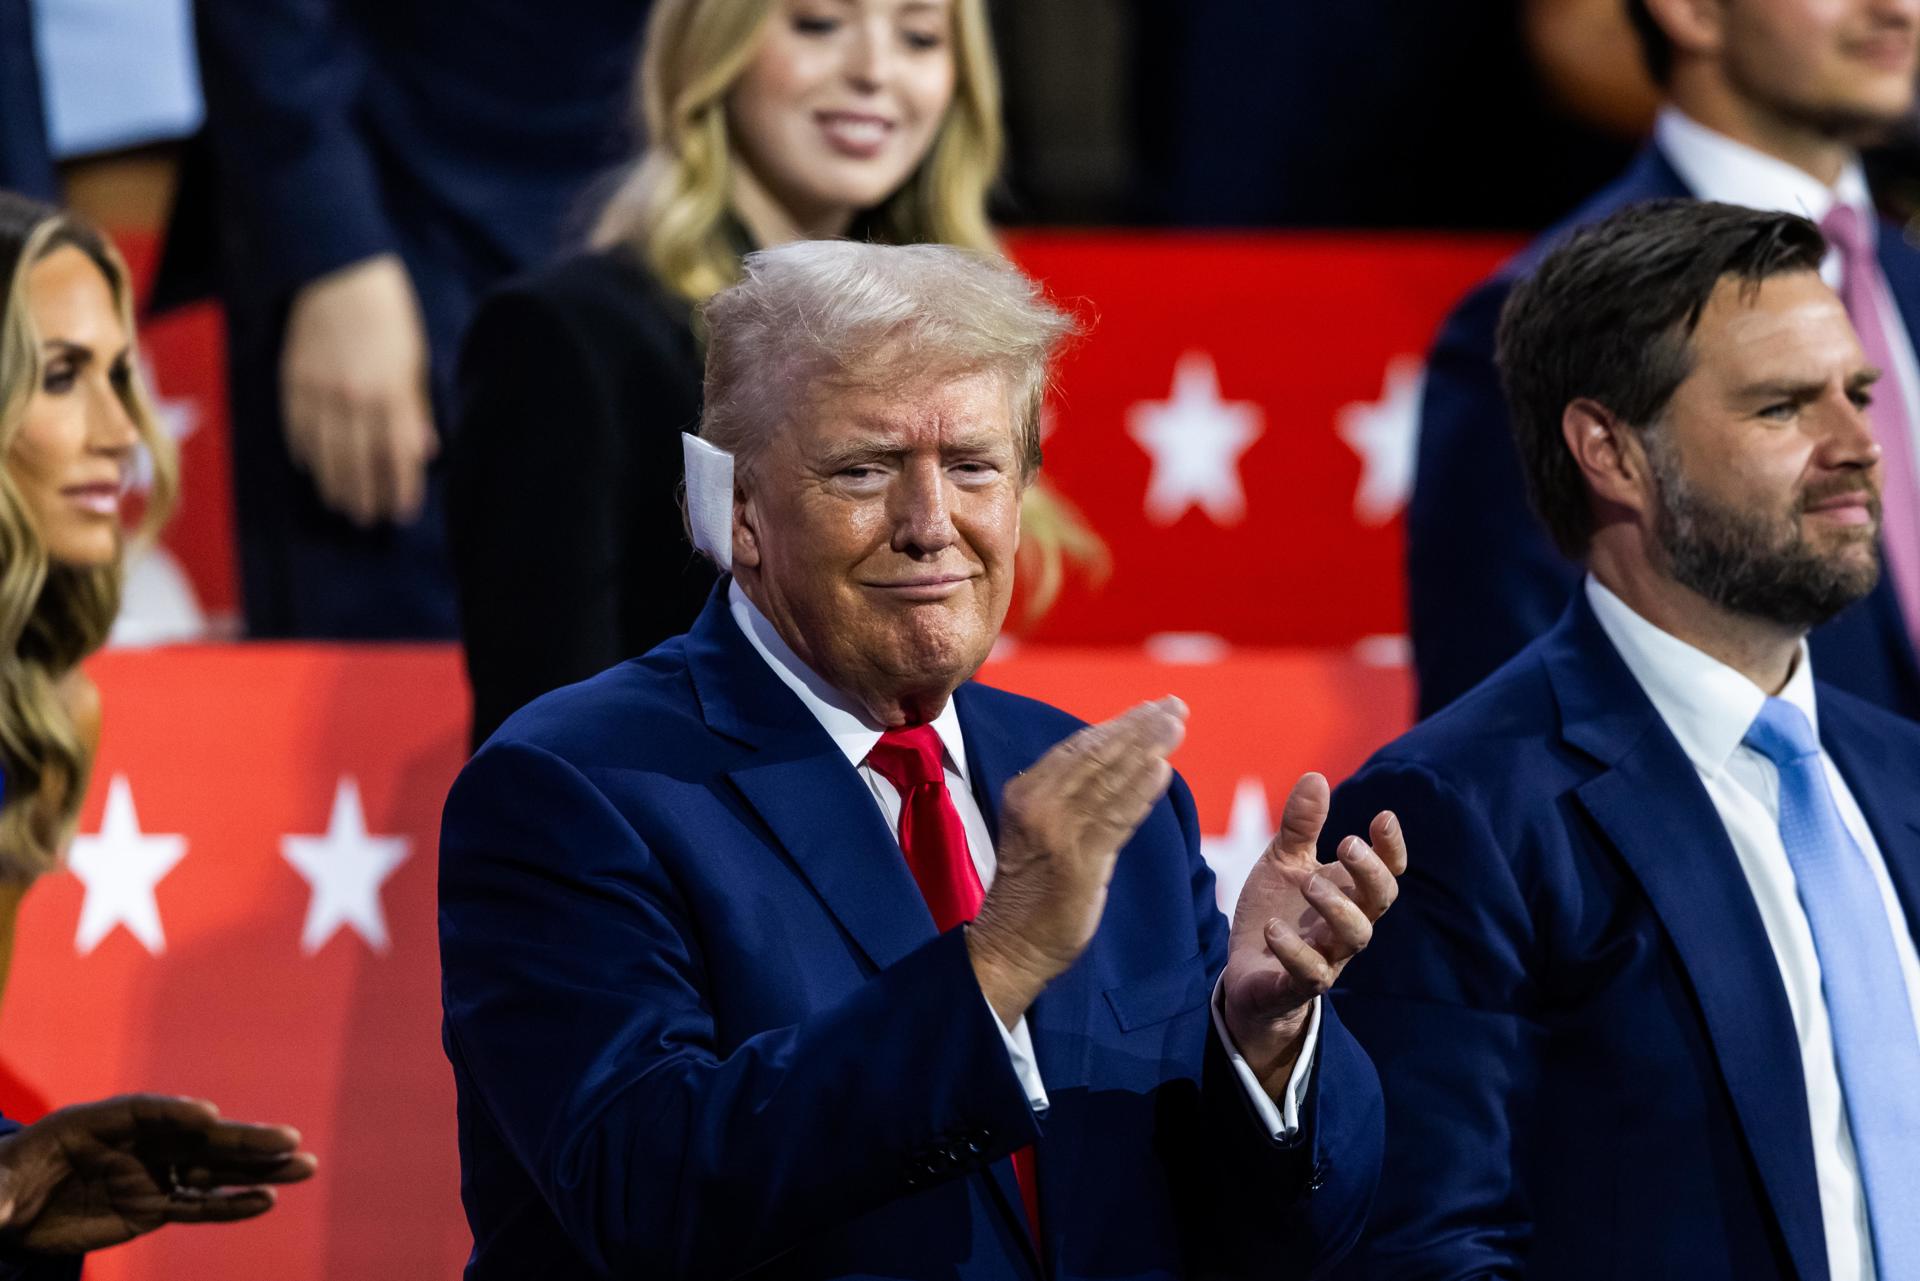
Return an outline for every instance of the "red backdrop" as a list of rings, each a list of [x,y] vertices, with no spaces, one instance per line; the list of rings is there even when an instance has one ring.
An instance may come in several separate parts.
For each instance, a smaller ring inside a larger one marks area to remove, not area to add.
[[[69,870],[50,875],[31,892],[21,918],[13,976],[0,1017],[0,1055],[23,1083],[55,1104],[137,1088],[210,1096],[230,1114],[293,1122],[322,1159],[321,1173],[263,1221],[224,1229],[174,1229],[95,1257],[88,1268],[95,1281],[407,1281],[455,1275],[469,1243],[458,1203],[451,1078],[439,1048],[433,876],[439,809],[463,756],[465,697],[456,653],[441,647],[359,649],[259,645],[106,654],[91,665],[107,706],[99,772]],[[1307,767],[1342,776],[1401,727],[1408,694],[1404,672],[1324,653],[1247,651],[1214,666],[1169,666],[1116,650],[1029,650],[989,668],[985,678],[1096,718],[1173,690],[1193,705],[1192,735],[1176,760],[1197,794],[1210,857],[1233,884],[1264,843],[1287,787]],[[365,839],[338,800],[351,779],[362,803]],[[316,919],[325,937],[303,942]]]
[[[0,1029],[0,1104],[71,1101],[134,1088],[206,1094],[232,1114],[292,1121],[322,1157],[322,1173],[263,1221],[229,1229],[171,1230],[89,1261],[96,1280],[408,1280],[455,1275],[468,1243],[458,1204],[450,1076],[438,1048],[433,866],[439,808],[463,754],[466,706],[457,653],[446,647],[204,647],[105,654],[91,665],[107,704],[101,759],[69,868],[44,880],[27,899]],[[1411,689],[1391,638],[1403,629],[1399,547],[1423,351],[1446,308],[1512,246],[1501,240],[1023,236],[1015,256],[1091,326],[1064,364],[1048,421],[1048,474],[1110,546],[1114,571],[1103,587],[1073,583],[1055,612],[989,669],[985,678],[1096,718],[1170,691],[1193,704],[1192,734],[1176,760],[1197,795],[1210,857],[1229,896],[1266,839],[1286,788],[1308,767],[1340,778],[1404,725]],[[218,313],[202,307],[146,326],[144,339],[165,415],[184,442],[185,503],[166,540],[215,627],[237,611]],[[150,247],[127,243],[140,275]]]
[[[1449,307],[1514,246],[1499,238],[1029,234],[1012,246],[1020,262],[1087,323],[1087,335],[1064,360],[1048,420],[1047,474],[1110,546],[1114,572],[1102,586],[1075,581],[1031,639],[1070,644],[1138,643],[1151,635],[1197,633],[1248,644],[1339,645],[1404,631],[1399,515],[1410,478],[1422,355]],[[184,501],[166,539],[215,627],[230,626],[237,607],[219,315],[202,305],[152,322],[142,331],[166,418],[183,433]],[[122,238],[137,275],[144,276],[152,246],[137,237]]]

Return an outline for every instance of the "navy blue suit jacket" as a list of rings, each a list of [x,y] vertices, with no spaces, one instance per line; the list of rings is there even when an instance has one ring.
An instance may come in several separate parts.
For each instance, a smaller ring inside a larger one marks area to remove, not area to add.
[[[1643,200],[1693,196],[1658,148],[1648,147],[1624,175],[1467,296],[1445,322],[1430,355],[1418,437],[1418,458],[1407,529],[1410,624],[1422,717],[1452,702],[1555,623],[1580,579],[1580,567],[1561,555],[1531,509],[1506,402],[1493,358],[1498,315],[1512,289],[1568,231]],[[1909,717],[1920,718],[1920,669],[1890,581],[1885,576],[1873,594],[1812,634],[1811,643],[1822,679]],[[1907,243],[1899,228],[1887,223],[1879,236],[1880,262],[1910,335],[1920,335],[1920,253]]]
[[[81,1274],[81,1260],[79,1256],[57,1256],[31,1257],[20,1254],[10,1254],[0,1249],[0,1281],[77,1281]],[[22,1126],[0,1117],[0,1138],[18,1131]]]
[[[29,0],[0,0],[0,188],[50,201],[58,199],[57,184],[47,136]]]
[[[1188,790],[1177,782],[1121,855],[1102,923],[1087,953],[1040,997],[1027,1016],[1052,1108],[1036,1121],[972,972],[961,929],[938,935],[873,796],[815,719],[755,653],[728,615],[723,583],[690,633],[588,681],[542,697],[512,717],[465,768],[447,803],[442,832],[440,909],[445,1041],[458,1087],[464,1201],[476,1237],[468,1278],[755,1277],[1017,1278],[1039,1276],[1008,1156],[1035,1144],[1046,1277],[1308,1276],[1357,1237],[1377,1175],[1382,1108],[1372,1067],[1328,1010],[1302,1135],[1277,1145],[1261,1129],[1211,1030],[1208,1000],[1227,945]],[[1003,784],[1080,723],[1026,698],[969,684],[955,694],[979,801],[992,824]]]
[[[1557,626],[1470,694],[1384,749],[1337,791],[1327,837],[1360,830],[1380,807],[1397,810],[1415,855],[1393,912],[1336,990],[1345,1019],[1378,1065],[1389,1104],[1387,1165],[1366,1240],[1342,1275],[1363,1278],[1533,1277],[1558,1281],[1667,1277],[1701,1281],[1827,1281],[1828,1269],[1797,1037],[1778,967],[1735,851],[1694,768],[1613,647],[1581,591]],[[1820,738],[1864,811],[1910,919],[1920,895],[1920,727],[1823,683],[1818,690]]]

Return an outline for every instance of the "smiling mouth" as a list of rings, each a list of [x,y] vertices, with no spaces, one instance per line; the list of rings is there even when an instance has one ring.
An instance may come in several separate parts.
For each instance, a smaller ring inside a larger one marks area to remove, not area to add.
[[[872,158],[883,149],[896,126],[892,121],[882,117],[857,113],[839,112],[821,112],[815,116],[829,145],[843,154],[856,158]]]
[[[972,575],[949,575],[893,582],[867,583],[866,587],[897,597],[913,600],[940,600],[955,594],[972,581]]]
[[[84,510],[97,515],[113,516],[119,514],[122,488],[117,484],[97,483],[86,485],[71,486],[61,490],[62,494]]]

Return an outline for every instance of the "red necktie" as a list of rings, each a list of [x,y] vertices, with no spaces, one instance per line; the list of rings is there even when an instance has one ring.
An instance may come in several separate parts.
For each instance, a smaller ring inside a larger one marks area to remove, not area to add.
[[[867,757],[867,764],[900,792],[902,804],[898,835],[905,858],[939,931],[945,932],[976,916],[985,894],[969,850],[965,829],[946,786],[941,740],[930,725],[888,730]],[[1013,1154],[1013,1162],[1036,1252],[1040,1249],[1039,1217],[1033,1148],[1027,1147]]]

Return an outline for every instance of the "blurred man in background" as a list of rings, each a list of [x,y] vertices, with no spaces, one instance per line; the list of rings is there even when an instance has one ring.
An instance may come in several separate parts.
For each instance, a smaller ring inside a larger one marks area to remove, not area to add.
[[[1629,0],[1649,67],[1666,93],[1652,143],[1623,176],[1570,218],[1577,226],[1649,197],[1692,197],[1802,214],[1821,224],[1831,246],[1821,275],[1841,293],[1871,362],[1885,371],[1871,415],[1884,456],[1886,574],[1872,595],[1815,632],[1812,643],[1827,680],[1906,715],[1920,715],[1920,677],[1912,637],[1920,628],[1920,482],[1915,464],[1920,382],[1911,335],[1920,331],[1920,253],[1877,217],[1856,149],[1899,123],[1913,103],[1920,0]],[[1411,622],[1422,715],[1433,713],[1486,676],[1559,617],[1579,579],[1577,565],[1558,553],[1531,515],[1493,361],[1495,322],[1506,296],[1564,230],[1553,232],[1462,302],[1442,330],[1431,356],[1420,425],[1418,463],[1408,525]]]
[[[435,460],[457,339],[478,292],[554,250],[590,181],[629,152],[621,118],[647,0],[576,0],[556,7],[487,0],[453,9],[421,0],[199,0],[197,15],[218,201],[217,238],[222,295],[228,310],[234,470],[244,606],[250,635],[349,638],[453,636],[456,623]],[[204,195],[182,194],[187,211]]]

